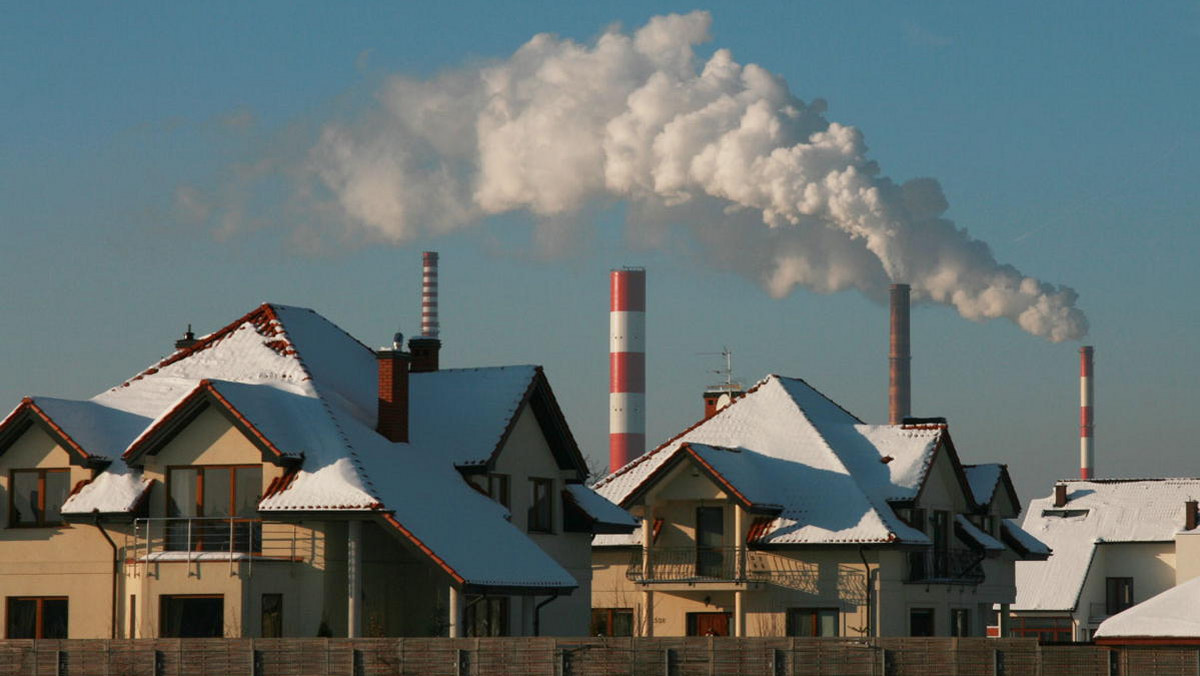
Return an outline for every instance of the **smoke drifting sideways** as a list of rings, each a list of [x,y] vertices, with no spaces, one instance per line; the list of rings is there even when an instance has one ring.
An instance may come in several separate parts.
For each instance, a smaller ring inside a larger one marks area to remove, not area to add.
[[[658,16],[628,35],[614,27],[587,45],[545,34],[536,35],[506,60],[450,71],[428,81],[395,76],[377,93],[377,104],[356,121],[326,124],[307,159],[307,170],[346,218],[381,239],[400,242],[472,226],[488,216],[517,210],[587,228],[584,219],[570,219],[591,203],[626,200],[631,231],[669,222],[685,224],[710,261],[758,280],[771,295],[781,298],[799,286],[826,293],[853,288],[881,300],[890,282],[910,283],[914,300],[947,304],[972,321],[1006,317],[1028,332],[1055,341],[1081,338],[1089,328],[1072,289],[1039,281],[995,260],[988,246],[942,216],[949,206],[937,181],[925,178],[893,183],[868,156],[859,129],[826,120],[823,101],[802,102],[781,79],[758,65],[736,63],[728,50],[718,49],[703,63],[693,48],[709,40],[709,13]]]

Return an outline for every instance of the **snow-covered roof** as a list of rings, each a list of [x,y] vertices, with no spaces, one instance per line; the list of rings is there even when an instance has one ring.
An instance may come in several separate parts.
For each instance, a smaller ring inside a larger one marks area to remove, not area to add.
[[[716,473],[748,501],[764,509],[778,508],[779,515],[757,542],[764,544],[803,544],[887,542],[929,544],[928,536],[906,525],[893,512],[887,501],[915,499],[945,438],[945,425],[884,426],[864,423],[800,379],[770,375],[718,413],[596,483],[596,490],[614,502],[623,505],[685,455]],[[636,544],[638,534],[628,536],[602,535],[593,540],[598,547]]]
[[[1012,610],[1044,610],[1067,611],[1075,609],[1097,544],[1106,543],[1171,541],[1184,524],[1184,502],[1200,497],[1200,479],[1135,479],[1131,480],[1076,480],[1063,482],[1067,488],[1067,503],[1055,508],[1053,495],[1031,501],[1022,524],[1023,529],[1054,551],[1047,561],[1016,563],[1016,597]]]
[[[410,444],[394,444],[375,432],[377,363],[374,352],[314,311],[266,303],[235,322],[164,359],[128,381],[85,402],[39,398],[45,409],[83,448],[112,460],[107,470],[72,496],[62,510],[68,514],[129,512],[137,505],[148,486],[137,466],[137,450],[170,427],[166,424],[197,396],[219,404],[297,469],[285,487],[266,496],[258,508],[264,512],[327,511],[331,510],[383,512],[390,523],[456,577],[475,585],[572,589],[578,584],[566,570],[508,521],[506,509],[471,488],[454,465],[489,460],[541,372],[532,366],[453,370],[413,374],[410,383]]]
[[[955,520],[957,527],[962,529],[966,536],[978,546],[983,549],[990,552],[999,552],[1008,549],[1005,545],[974,525],[963,515],[959,514],[955,516]]]
[[[640,524],[626,511],[583,484],[567,484],[566,489],[570,497],[578,507],[584,511],[591,519],[600,524],[617,527],[622,533]]]
[[[988,464],[964,465],[963,469],[974,498],[977,503],[982,505],[989,504],[1000,481],[1003,465],[995,463]]]
[[[1195,578],[1171,588],[1108,618],[1100,624],[1094,635],[1096,639],[1131,638],[1145,638],[1152,639],[1177,638],[1200,639],[1200,578]]]

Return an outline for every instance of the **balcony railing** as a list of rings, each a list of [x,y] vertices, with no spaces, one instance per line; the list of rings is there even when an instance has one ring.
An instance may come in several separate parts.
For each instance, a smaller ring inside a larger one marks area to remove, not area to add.
[[[130,547],[135,560],[156,561],[187,560],[194,561],[260,558],[298,560],[308,558],[314,551],[313,535],[309,531],[294,524],[275,522],[264,522],[258,518],[198,517],[194,518],[145,518],[136,520],[133,541]]]
[[[910,552],[908,556],[909,568],[907,582],[954,584],[979,584],[986,578],[982,565],[984,554],[973,550],[955,549],[928,550]]]

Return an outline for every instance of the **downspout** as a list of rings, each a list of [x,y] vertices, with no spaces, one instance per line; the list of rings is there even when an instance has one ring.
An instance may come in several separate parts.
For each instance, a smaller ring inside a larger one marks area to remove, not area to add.
[[[118,639],[117,623],[118,593],[119,558],[118,548],[114,541],[107,532],[100,520],[98,509],[93,509],[93,523],[109,544],[113,551],[111,582],[111,639]]]
[[[873,621],[871,598],[871,590],[872,584],[871,579],[870,568],[865,556],[865,547],[859,546],[859,554],[863,564],[866,575],[865,587],[866,595],[867,624],[865,633],[869,636],[873,634],[871,632]]]
[[[559,596],[559,592],[555,590],[554,594],[544,601],[537,604],[534,609],[534,636],[540,636],[540,611],[542,607],[556,600]]]

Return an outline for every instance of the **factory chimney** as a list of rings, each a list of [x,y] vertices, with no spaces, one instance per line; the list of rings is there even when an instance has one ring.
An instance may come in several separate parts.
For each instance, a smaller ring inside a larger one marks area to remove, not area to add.
[[[1079,349],[1080,357],[1080,479],[1094,479],[1094,434],[1093,393],[1093,358],[1094,348],[1090,346],[1084,346]]]
[[[614,471],[640,456],[645,451],[645,269],[629,267],[610,271],[610,449],[609,470]]]
[[[439,337],[438,302],[438,252],[426,251],[423,255],[423,269],[421,335],[409,339],[408,343],[411,356],[411,372],[430,372],[439,370],[439,355],[441,344]]]
[[[910,349],[910,287],[906,284],[892,284],[890,288],[890,336],[889,359],[889,424],[898,425],[911,414]]]

